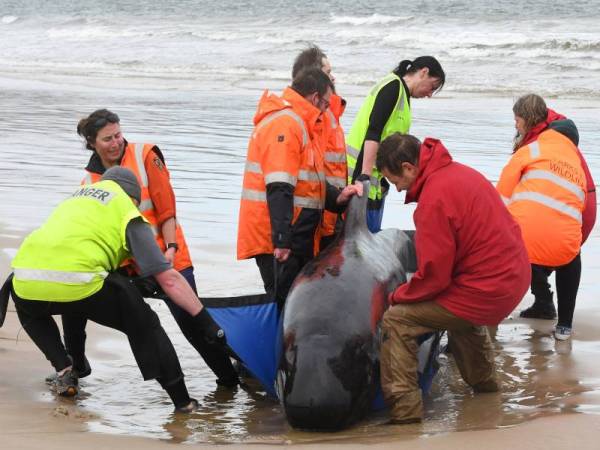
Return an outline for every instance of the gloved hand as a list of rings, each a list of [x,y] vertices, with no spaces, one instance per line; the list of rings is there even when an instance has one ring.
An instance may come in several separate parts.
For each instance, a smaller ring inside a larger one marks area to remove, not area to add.
[[[193,317],[194,322],[208,343],[223,346],[227,345],[227,342],[224,330],[216,323],[209,313],[206,308],[203,308],[200,313]]]
[[[143,297],[158,298],[162,294],[162,290],[157,282],[154,277],[150,276],[151,277],[137,277],[132,279],[133,283],[140,292]]]

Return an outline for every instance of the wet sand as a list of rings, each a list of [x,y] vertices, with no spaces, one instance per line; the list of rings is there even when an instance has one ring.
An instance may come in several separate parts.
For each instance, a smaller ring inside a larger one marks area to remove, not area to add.
[[[460,378],[450,357],[442,356],[442,367],[425,402],[426,418],[422,425],[385,426],[386,412],[374,414],[351,429],[336,433],[312,433],[293,430],[286,424],[278,404],[262,395],[259,388],[229,392],[219,391],[210,381],[212,374],[205,368],[197,368],[197,356],[185,348],[186,344],[159,305],[154,305],[180,356],[191,394],[201,400],[203,411],[188,417],[174,417],[168,401],[153,382],[143,382],[133,367],[133,362],[125,340],[117,332],[91,324],[88,328],[88,354],[95,372],[88,379],[82,380],[82,394],[75,400],[55,397],[42,380],[52,368],[21,328],[11,301],[6,322],[0,333],[0,429],[4,431],[2,448],[79,448],[83,445],[95,448],[165,448],[175,443],[251,445],[256,448],[293,443],[295,447],[358,448],[366,445],[437,449],[470,448],[564,448],[597,449],[600,426],[600,380],[598,358],[600,354],[600,306],[585,289],[578,300],[575,334],[572,344],[556,343],[551,336],[552,322],[508,318],[495,333],[498,367],[504,390],[498,394],[473,395]],[[233,263],[224,251],[203,272],[231,273],[233,269],[249,279],[255,277],[254,268]],[[20,237],[0,238],[0,249],[17,248]],[[9,252],[3,251],[0,257],[0,275],[4,278],[8,272]],[[528,295],[516,311],[529,304],[531,299]],[[119,416],[117,409],[128,411],[129,415]],[[119,372],[127,377],[118,382]]]

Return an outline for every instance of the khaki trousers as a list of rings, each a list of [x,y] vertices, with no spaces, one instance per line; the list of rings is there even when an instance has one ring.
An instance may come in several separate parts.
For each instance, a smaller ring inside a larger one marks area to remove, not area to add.
[[[493,359],[493,351],[491,341],[486,327],[478,326],[456,316],[433,301],[406,304],[399,304],[389,308],[383,316],[381,352],[381,383],[385,401],[391,408],[392,422],[409,422],[422,419],[422,400],[417,377],[417,356],[418,348],[417,337],[429,332],[447,330],[452,354],[463,379],[478,392],[493,392],[498,390]]]

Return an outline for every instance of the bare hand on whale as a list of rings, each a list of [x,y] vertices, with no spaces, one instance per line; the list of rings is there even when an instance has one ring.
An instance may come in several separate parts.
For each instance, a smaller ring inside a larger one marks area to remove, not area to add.
[[[363,183],[358,180],[355,184],[349,185],[344,188],[340,193],[336,200],[337,204],[344,205],[348,203],[352,197],[352,196],[357,195],[361,197],[363,193]]]

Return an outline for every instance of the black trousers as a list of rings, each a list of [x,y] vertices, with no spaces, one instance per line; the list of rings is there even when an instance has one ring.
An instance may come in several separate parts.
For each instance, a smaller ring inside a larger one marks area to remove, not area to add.
[[[555,278],[557,295],[558,313],[558,318],[557,325],[562,326],[572,327],[572,323],[581,273],[581,258],[579,253],[572,261],[565,265],[558,267],[549,267],[532,264],[531,267],[532,272],[531,291],[537,301],[541,301],[543,303],[552,302],[552,293],[548,282],[548,278],[552,272],[555,272]]]
[[[313,258],[306,256],[294,255],[292,252],[286,262],[281,263],[277,262],[272,254],[260,254],[255,256],[256,263],[259,269],[266,293],[272,296],[276,299],[280,311],[282,309],[293,282],[298,274],[307,262]]]
[[[201,356],[217,377],[219,384],[232,385],[237,383],[238,377],[229,357],[221,346],[207,342],[202,333],[198,331],[197,327],[188,313],[164,294],[159,296],[167,305],[178,326],[188,341]],[[65,343],[68,352],[74,359],[76,366],[83,365],[86,335],[85,330],[86,318],[73,315],[66,315],[62,317]],[[180,271],[195,292],[197,292],[192,268]]]
[[[82,300],[70,302],[57,302],[40,299],[22,299],[12,291],[12,295],[20,322],[27,333],[58,372],[71,364],[67,352],[61,340],[58,327],[52,316],[61,314],[65,317],[88,319],[100,324],[120,331],[127,335],[134,356],[144,379],[157,379],[163,387],[183,382],[183,375],[177,355],[155,312],[146,304],[138,290],[132,285],[128,279],[118,274],[109,274],[101,290]]]

